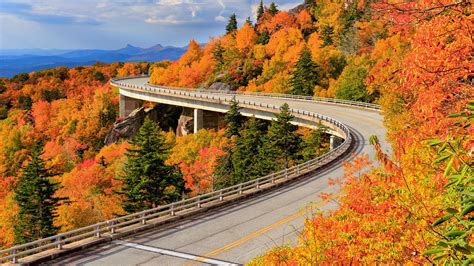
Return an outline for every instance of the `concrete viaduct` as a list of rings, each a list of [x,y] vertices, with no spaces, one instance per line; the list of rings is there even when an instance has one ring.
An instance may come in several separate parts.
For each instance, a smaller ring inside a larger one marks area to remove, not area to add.
[[[153,86],[148,84],[148,78],[144,77],[119,81],[115,83],[119,88],[120,92],[120,108],[119,113],[120,117],[126,117],[134,110],[142,106],[144,101],[166,104],[191,109],[193,114],[193,131],[194,133],[203,128],[205,124],[211,124],[215,125],[218,123],[206,123],[206,119],[217,120],[217,113],[223,114],[227,112],[230,100],[235,96],[237,100],[244,102],[254,101],[256,96],[262,104],[271,104],[275,102],[273,98],[272,101],[264,101],[263,96],[244,94],[231,94],[225,91],[187,90],[179,89],[178,92],[186,92],[191,94],[191,96],[185,96],[181,94],[173,95],[166,93],[159,93],[159,89],[170,89],[167,87]],[[328,128],[328,132],[331,136],[331,147],[333,148],[342,142],[345,137],[338,127],[321,119],[321,124]],[[259,119],[270,120],[274,118],[275,111],[265,111],[252,108],[242,108],[241,114],[248,117],[254,116]],[[296,116],[292,123],[301,126],[314,128],[318,127],[318,123],[310,124]],[[221,102],[213,102],[203,101],[203,96],[205,100],[220,97]],[[148,87],[151,91],[136,90],[132,89],[141,87],[142,86]],[[120,84],[126,84],[134,87],[120,87]],[[360,107],[366,107],[362,103]],[[375,106],[373,105],[367,104],[367,106]],[[282,100],[278,101],[279,105]],[[294,98],[293,101],[299,98]]]
[[[120,116],[124,117],[145,101],[174,105],[193,109],[195,132],[204,125],[203,112],[225,113],[233,96],[237,99],[245,116],[254,116],[261,119],[272,119],[282,103],[288,103],[295,116],[293,123],[307,127],[317,127],[320,122],[329,128],[330,134],[341,139],[342,144],[326,155],[304,164],[246,183],[174,204],[112,220],[69,232],[27,245],[0,251],[10,261],[25,263],[45,261],[49,264],[112,265],[236,265],[246,262],[275,246],[285,244],[295,244],[305,218],[316,210],[327,211],[338,207],[337,201],[322,202],[317,195],[323,193],[338,193],[338,188],[328,185],[328,179],[342,176],[344,170],[342,161],[350,161],[354,155],[367,154],[371,160],[375,154],[368,140],[371,135],[377,135],[383,147],[387,147],[381,114],[374,105],[325,99],[298,97],[288,95],[218,92],[154,86],[149,85],[147,77],[112,80],[111,85],[118,87],[120,94]],[[40,250],[33,252],[21,251],[35,248]]]

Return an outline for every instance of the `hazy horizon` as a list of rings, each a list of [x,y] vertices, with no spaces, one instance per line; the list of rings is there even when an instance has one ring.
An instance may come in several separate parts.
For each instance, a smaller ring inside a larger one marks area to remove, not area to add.
[[[115,1],[106,0],[97,2],[89,0],[73,1],[50,0],[46,2],[35,0],[22,0],[20,1],[9,1],[0,3],[0,49],[56,49],[63,50],[96,49],[112,50],[122,48],[129,44],[139,47],[145,48],[160,44],[164,46],[182,47],[187,45],[190,39],[194,39],[198,42],[205,43],[212,37],[218,36],[224,33],[228,17],[235,12],[241,25],[249,15],[255,21],[255,13],[259,0],[200,0],[196,1],[186,0],[153,0]],[[304,1],[275,0],[281,10],[285,10],[302,3]],[[272,1],[263,1],[267,5]]]

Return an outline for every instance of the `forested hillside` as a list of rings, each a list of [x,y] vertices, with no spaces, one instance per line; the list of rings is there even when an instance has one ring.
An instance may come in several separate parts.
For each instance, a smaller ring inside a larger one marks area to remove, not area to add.
[[[0,93],[0,179],[2,185],[0,189],[0,246],[4,247],[13,244],[14,226],[18,221],[18,209],[14,190],[22,173],[35,147],[45,148],[41,158],[47,162],[45,166],[53,174],[52,181],[59,183],[57,194],[61,197],[69,197],[69,203],[59,207],[57,224],[68,229],[110,217],[118,211],[117,200],[110,196],[115,185],[114,176],[121,163],[127,144],[114,145],[103,148],[103,139],[116,119],[118,111],[118,94],[108,84],[109,77],[133,75],[147,70],[147,64],[121,64],[117,63],[112,65],[98,64],[90,67],[62,68],[19,74],[10,79],[2,79]]]
[[[152,68],[151,81],[157,84],[188,87],[207,87],[217,82],[229,84],[239,90],[284,93],[338,98],[369,102],[378,100],[380,90],[375,86],[368,86],[366,80],[374,66],[382,62],[386,57],[374,51],[384,49],[376,47],[377,41],[387,39],[390,35],[387,25],[379,21],[371,19],[371,1],[307,1],[291,11],[280,11],[275,4],[265,7],[262,2],[258,9],[257,21],[253,22],[249,19],[238,29],[236,17],[231,17],[227,26],[227,34],[212,39],[202,48],[192,39],[188,51],[177,61],[168,66],[156,66]]]
[[[128,162],[127,156],[135,146],[123,139],[116,144],[104,146],[105,137],[117,119],[124,119],[118,117],[118,91],[107,83],[110,78],[136,75],[148,72],[148,63],[124,63],[102,64],[98,63],[91,67],[59,68],[30,73],[19,74],[10,79],[2,79],[0,85],[0,226],[0,247],[5,247],[17,243],[27,242],[58,232],[76,228],[114,217],[124,213],[124,196],[118,192],[124,186],[125,166]],[[220,154],[222,134],[211,130],[202,130],[198,134],[175,138],[174,131],[164,132],[160,130],[170,154],[167,163],[171,166],[178,166],[181,179],[191,195],[212,189],[211,185],[204,183],[212,172],[214,157]],[[205,176],[200,175],[203,181],[196,180],[194,167],[199,167]],[[45,197],[44,203],[38,203],[37,193]],[[45,215],[40,216],[31,209],[42,210]],[[32,219],[49,226],[38,226]]]

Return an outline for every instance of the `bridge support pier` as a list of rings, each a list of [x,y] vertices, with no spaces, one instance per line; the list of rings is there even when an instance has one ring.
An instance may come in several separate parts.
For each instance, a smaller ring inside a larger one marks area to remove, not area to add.
[[[334,135],[330,135],[330,150],[332,150],[336,148],[342,144],[344,140],[343,139],[338,137]]]
[[[143,101],[127,97],[123,95],[120,95],[119,110],[119,116],[123,118],[127,117],[131,112],[140,107],[143,105]]]
[[[197,131],[203,128],[204,120],[203,110],[199,109],[194,109],[194,133],[197,133]]]

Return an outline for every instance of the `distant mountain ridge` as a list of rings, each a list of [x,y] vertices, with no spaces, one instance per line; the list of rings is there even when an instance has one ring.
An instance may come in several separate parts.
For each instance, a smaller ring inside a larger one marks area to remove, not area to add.
[[[123,48],[115,50],[88,49],[72,50],[64,50],[54,49],[50,50],[34,49],[8,49],[0,50],[0,77],[11,77],[18,73],[38,71],[44,69],[52,68],[62,66],[72,67],[86,65],[92,65],[98,61],[106,63],[119,62],[140,62],[144,61],[153,62],[165,60],[176,60],[180,58],[182,54],[186,51],[187,47],[182,47],[164,46],[158,44],[148,48],[141,48],[129,44]]]

